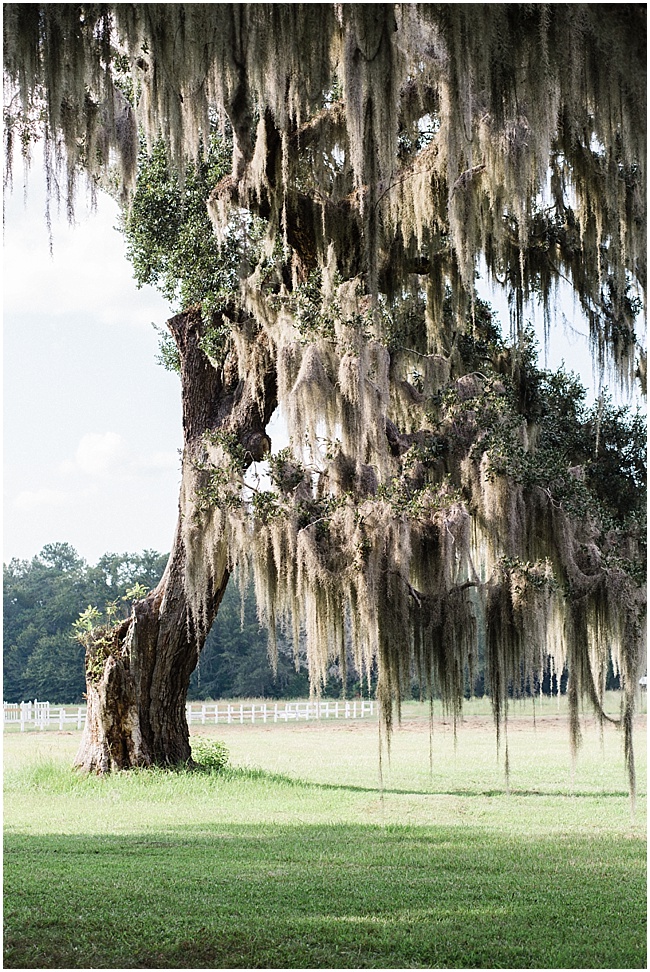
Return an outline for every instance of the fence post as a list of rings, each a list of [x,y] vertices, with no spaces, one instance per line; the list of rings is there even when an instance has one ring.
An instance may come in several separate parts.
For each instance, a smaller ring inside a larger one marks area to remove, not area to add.
[[[35,698],[34,705],[35,721],[41,731],[48,727],[50,722],[50,709],[49,702],[43,702],[39,703]]]
[[[266,725],[267,719],[267,705],[268,704],[264,703],[263,708],[263,721]]]
[[[251,703],[251,723],[254,724],[255,720],[255,707],[254,703]]]
[[[59,714],[59,730],[63,730],[65,722],[65,711],[64,707],[60,707]]]
[[[278,719],[278,706],[277,701],[274,706],[274,723],[277,723]]]
[[[240,704],[240,724],[243,724],[244,719],[243,714],[243,704]]]
[[[218,702],[216,703],[215,704],[215,725],[218,724],[219,712]]]

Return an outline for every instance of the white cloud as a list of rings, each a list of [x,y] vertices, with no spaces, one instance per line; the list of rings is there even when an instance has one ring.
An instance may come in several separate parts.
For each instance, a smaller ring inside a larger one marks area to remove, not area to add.
[[[102,434],[90,433],[83,435],[77,447],[75,456],[77,468],[90,476],[100,476],[119,465],[124,455],[124,445],[122,437],[117,433],[108,431]]]
[[[5,380],[4,485],[7,509],[3,540],[5,557],[29,558],[46,543],[66,540],[91,561],[107,550],[167,549],[173,535],[178,503],[179,463],[176,447],[182,444],[181,404],[177,379],[155,365],[156,338],[150,322],[162,323],[172,312],[153,288],[136,289],[121,235],[114,230],[118,207],[105,195],[99,195],[97,214],[88,216],[82,203],[77,210],[79,225],[70,230],[64,219],[53,218],[54,256],[50,257],[44,214],[43,181],[35,158],[26,208],[21,201],[20,162],[15,166],[16,190],[6,195],[3,287]],[[40,447],[31,446],[37,428]]]
[[[58,472],[66,477],[69,481],[71,477],[88,476],[95,478],[109,479],[116,483],[132,482],[143,477],[147,478],[180,469],[180,459],[178,450],[157,450],[148,454],[136,453],[129,447],[123,436],[113,431],[109,431],[102,433],[84,433],[76,447],[74,460],[64,460],[58,464]]]

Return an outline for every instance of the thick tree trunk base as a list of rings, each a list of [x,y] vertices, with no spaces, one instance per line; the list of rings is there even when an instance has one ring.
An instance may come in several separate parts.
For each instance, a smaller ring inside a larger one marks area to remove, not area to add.
[[[89,772],[106,773],[111,771],[151,765],[151,757],[142,737],[138,708],[131,676],[121,660],[111,655],[107,660],[101,679],[95,685],[87,684],[87,717],[80,747],[75,760],[75,766]]]
[[[87,720],[74,765],[85,771],[102,774],[114,771],[154,765],[166,766],[190,763],[191,755],[185,705],[190,675],[195,665],[202,639],[198,644],[188,631],[182,578],[174,568],[179,558],[173,558],[157,590],[135,605],[131,618],[115,629],[113,645],[100,673],[92,673],[93,665],[87,662]]]

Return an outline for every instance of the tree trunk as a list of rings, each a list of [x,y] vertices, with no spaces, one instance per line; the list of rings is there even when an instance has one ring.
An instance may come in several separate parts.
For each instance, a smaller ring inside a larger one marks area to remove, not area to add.
[[[113,628],[103,640],[90,647],[86,652],[87,720],[75,765],[85,770],[102,773],[139,766],[171,765],[190,761],[191,755],[185,705],[190,678],[230,578],[227,543],[217,508],[198,501],[214,470],[205,458],[211,447],[205,433],[226,433],[243,447],[244,467],[264,457],[271,445],[264,431],[277,402],[275,375],[264,334],[259,333],[255,348],[259,365],[241,379],[234,351],[230,351],[221,367],[214,366],[200,348],[204,326],[199,308],[194,308],[167,322],[180,352],[184,435],[183,473],[176,533],[166,570],[156,589],[135,604],[130,618]],[[265,386],[256,389],[253,376],[261,371]],[[212,455],[223,458],[223,451],[212,449]]]

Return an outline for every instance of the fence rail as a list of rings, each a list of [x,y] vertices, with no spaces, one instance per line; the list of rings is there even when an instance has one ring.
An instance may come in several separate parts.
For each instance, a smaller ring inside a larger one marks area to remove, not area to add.
[[[86,718],[86,706],[54,706],[49,703],[36,700],[18,703],[4,703],[4,726],[20,725],[20,730],[24,731],[26,727],[39,729],[54,728],[63,729],[67,726],[73,726],[79,729],[83,728]]]
[[[188,725],[206,725],[256,723],[287,723],[291,721],[304,721],[330,719],[360,719],[374,716],[376,711],[374,700],[326,700],[274,703],[259,702],[229,703],[222,702],[208,703],[187,703],[186,710]],[[35,700],[16,703],[4,703],[4,726],[20,726],[20,731],[30,728],[42,730],[53,728],[63,730],[67,727],[83,728],[86,720],[86,706],[57,706]]]
[[[350,719],[364,718],[375,715],[375,704],[373,700],[319,700],[317,701],[277,703],[224,703],[188,704],[187,709],[188,724],[213,724],[255,722],[269,723],[345,718]]]

